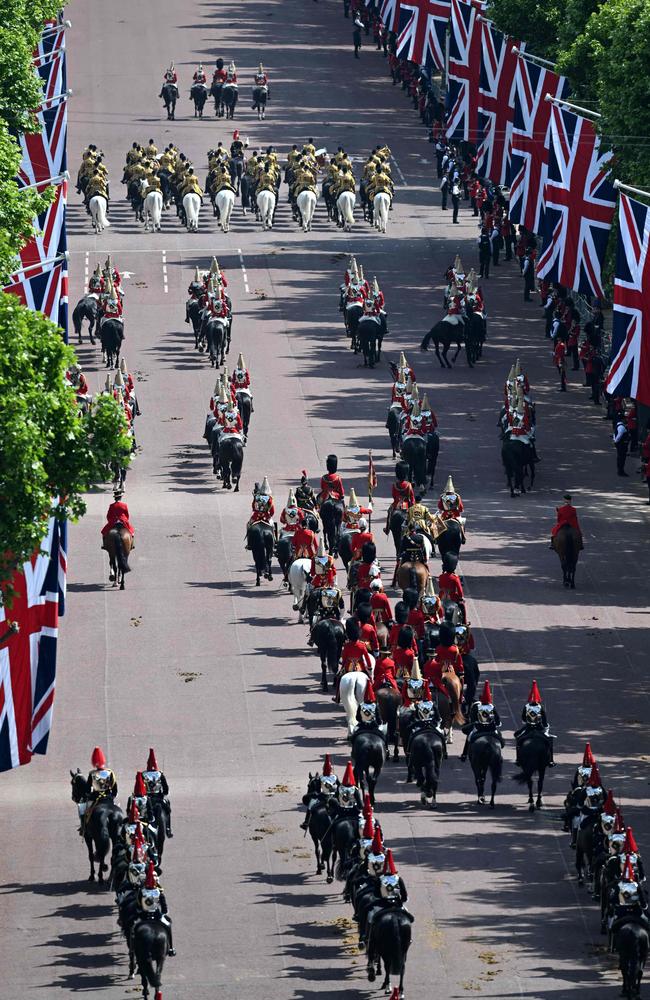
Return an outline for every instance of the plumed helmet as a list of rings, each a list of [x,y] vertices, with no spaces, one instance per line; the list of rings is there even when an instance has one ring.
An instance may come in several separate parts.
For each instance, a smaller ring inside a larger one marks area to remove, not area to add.
[[[346,787],[356,787],[356,779],[355,781],[353,766],[351,761],[348,761],[344,775],[341,784]]]
[[[130,823],[135,823],[139,821],[140,815],[138,807],[135,799],[131,799],[131,804],[128,815],[128,819]]]
[[[590,742],[586,742],[582,764],[586,767],[591,767],[596,762],[591,748]]]
[[[120,372],[121,372],[123,376],[128,374],[128,369],[126,361],[124,357],[122,357],[120,361]]]
[[[136,773],[133,795],[137,798],[141,798],[146,797],[147,793],[146,788],[141,770]]]
[[[528,699],[528,704],[532,704],[541,705],[542,701],[541,695],[538,686],[537,682],[534,678],[529,694]]]
[[[156,889],[156,877],[154,863],[150,860],[147,866],[145,881],[145,888],[150,889]]]
[[[101,747],[95,747],[92,753],[91,758],[91,762],[94,768],[102,768],[106,767],[107,763],[105,755]]]
[[[359,505],[355,490],[351,488],[348,501],[348,508],[352,510],[358,509],[360,505]]]
[[[148,757],[147,761],[147,765],[146,769],[149,771],[158,771],[160,770],[158,766],[156,757],[154,749],[150,748]]]
[[[333,775],[331,760],[331,755],[328,753],[326,753],[322,771],[322,777],[329,777]]]
[[[625,854],[638,854],[639,850],[631,827],[628,826],[626,832],[624,847]]]
[[[118,370],[115,377],[114,384],[117,387],[121,388],[125,385],[123,377],[121,370]]]

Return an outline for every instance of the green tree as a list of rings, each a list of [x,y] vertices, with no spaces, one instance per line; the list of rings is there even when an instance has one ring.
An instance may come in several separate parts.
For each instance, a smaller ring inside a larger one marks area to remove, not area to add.
[[[5,123],[0,120],[0,286],[6,285],[17,264],[17,256],[20,250],[31,237],[34,231],[33,225],[35,217],[43,211],[52,198],[54,189],[47,189],[41,196],[34,190],[19,189],[15,181],[21,158],[20,148],[13,137],[9,134]]]
[[[0,0],[0,115],[12,130],[19,132],[37,131],[38,127],[34,112],[42,100],[41,82],[32,65],[33,52],[37,45],[46,20],[56,17],[61,7],[61,0]]]
[[[65,380],[66,368],[75,361],[74,351],[63,342],[58,327],[42,316],[23,307],[14,296],[0,294],[0,505],[0,580],[7,579],[17,564],[28,558],[41,541],[45,523],[51,511],[53,497],[61,497],[60,515],[76,519],[86,510],[82,494],[95,484],[106,481],[112,463],[130,464],[131,443],[124,414],[113,397],[101,395],[86,416],[80,414],[73,390]]]
[[[499,29],[513,38],[526,43],[534,55],[552,60],[556,57],[558,33],[563,16],[564,4],[557,0],[538,0],[532,3],[523,3],[519,0],[490,0],[489,15]]]

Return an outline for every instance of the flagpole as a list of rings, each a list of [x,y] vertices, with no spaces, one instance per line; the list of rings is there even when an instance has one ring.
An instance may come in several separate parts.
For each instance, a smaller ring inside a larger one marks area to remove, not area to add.
[[[12,277],[20,275],[41,267],[43,268],[50,265],[54,265],[65,260],[69,260],[69,253],[67,250],[65,253],[57,255],[56,257],[45,259],[23,268],[18,269],[12,273]],[[8,289],[13,282],[3,287]]]
[[[27,185],[23,185],[20,189],[21,190],[37,189],[44,185],[49,186],[57,186],[65,181],[70,179],[70,173],[66,170],[61,175],[39,182]]]
[[[557,64],[541,57],[536,56],[529,52],[520,50],[518,46],[512,46],[512,53],[521,56],[521,57],[550,67],[555,70]]]
[[[628,191],[645,197],[650,199],[650,192],[627,185],[623,183],[616,179],[613,183],[614,188],[618,190]]]
[[[47,98],[43,100],[39,106],[38,112],[42,112],[45,108],[46,105],[52,105],[58,101],[64,101],[68,99],[74,93],[70,88],[64,92],[60,94],[56,95],[51,98]]]
[[[0,636],[0,645],[2,645],[10,639],[15,635],[19,633],[19,626],[18,622],[13,621],[9,623],[9,628],[4,634]]]
[[[545,101],[561,107],[565,107],[571,110],[596,119],[602,118],[601,114],[581,107],[565,100],[553,97],[550,93],[545,94]]]
[[[72,26],[72,22],[70,20],[66,20],[61,23],[52,27],[44,29],[41,35],[41,38],[45,38],[51,35],[56,34]]]

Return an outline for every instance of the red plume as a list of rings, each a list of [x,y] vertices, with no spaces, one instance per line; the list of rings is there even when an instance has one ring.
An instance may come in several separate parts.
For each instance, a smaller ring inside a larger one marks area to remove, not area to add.
[[[146,770],[151,771],[160,771],[158,766],[154,749],[150,747]]]
[[[623,819],[622,814],[618,807],[615,814],[615,822],[613,832],[616,833],[621,833],[625,832],[625,828]]]
[[[342,781],[342,785],[349,787],[356,787],[356,782],[353,769],[352,763],[353,762],[349,761],[346,768],[344,776]]]
[[[616,804],[613,795],[613,791],[609,789],[602,811],[608,815],[613,816],[616,814]]]
[[[634,882],[636,881],[632,864],[631,859],[629,854],[627,854],[622,877],[622,881],[629,882]]]
[[[363,838],[367,840],[374,840],[374,825],[373,821],[372,814],[371,814],[366,817],[364,826],[363,831]]]
[[[592,768],[590,777],[588,783],[589,787],[595,788],[602,787],[602,783],[599,771],[598,764],[594,761]]]
[[[386,852],[383,874],[386,875],[397,875],[397,871],[395,865],[393,857],[392,851],[389,847]]]
[[[332,773],[331,757],[329,753],[325,754],[325,759],[322,772],[322,776],[331,776],[333,772]]]
[[[595,759],[592,752],[590,743],[587,742],[584,750],[582,766],[591,766],[595,763]]]
[[[364,700],[364,703],[372,704],[376,704],[376,698],[372,682],[368,680],[363,700]]]
[[[627,827],[625,841],[623,850],[624,850],[626,854],[637,854],[639,850],[631,827]]]
[[[141,771],[137,771],[136,775],[133,793],[135,797],[145,797],[147,794],[146,788]]]
[[[138,808],[134,798],[131,805],[128,818],[131,823],[135,823],[139,820],[140,816]]]
[[[423,696],[422,701],[431,701],[432,699],[428,678],[425,678],[423,685]]]
[[[145,888],[150,889],[156,888],[155,879],[155,870],[153,861],[149,861],[146,872],[145,884]]]
[[[369,815],[372,816],[372,808],[370,796],[368,792],[364,793],[363,806],[363,815],[366,819]]]
[[[542,701],[541,695],[536,680],[532,680],[532,684],[528,698],[528,703],[531,704],[540,705]]]
[[[484,686],[482,694],[480,700],[483,705],[493,704],[489,680],[485,680]]]
[[[378,825],[375,829],[372,846],[371,850],[374,855],[380,855],[384,853],[384,847],[380,828]]]
[[[100,747],[95,747],[92,753],[91,757],[91,761],[94,768],[101,768],[105,767],[107,762],[105,755],[103,751]]]

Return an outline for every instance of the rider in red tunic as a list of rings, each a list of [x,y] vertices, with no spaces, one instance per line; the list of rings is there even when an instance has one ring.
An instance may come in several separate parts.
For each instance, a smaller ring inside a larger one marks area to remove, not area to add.
[[[307,527],[307,519],[303,517],[299,525],[292,534],[292,545],[295,558],[309,558],[314,559],[318,548],[318,541],[315,533]]]
[[[326,460],[327,472],[321,479],[321,484],[320,499],[321,503],[328,499],[331,499],[338,502],[344,498],[345,492],[342,480],[337,472],[338,464],[338,460],[336,455],[329,455]]]
[[[388,597],[383,590],[383,585],[381,579],[377,578],[371,581],[370,589],[372,593],[370,605],[377,623],[382,623],[388,626],[393,619],[393,611]]]
[[[582,532],[579,523],[576,508],[571,504],[572,497],[567,492],[564,496],[565,503],[556,509],[557,517],[557,521],[551,532],[551,548],[553,548],[553,540],[561,528],[567,525],[572,527],[579,533],[581,548],[583,543]]]
[[[107,513],[107,521],[101,531],[102,536],[104,540],[110,530],[120,524],[127,528],[133,538],[134,534],[134,528],[131,523],[128,505],[122,501],[123,491],[117,489],[114,493],[114,502],[110,504]]]

